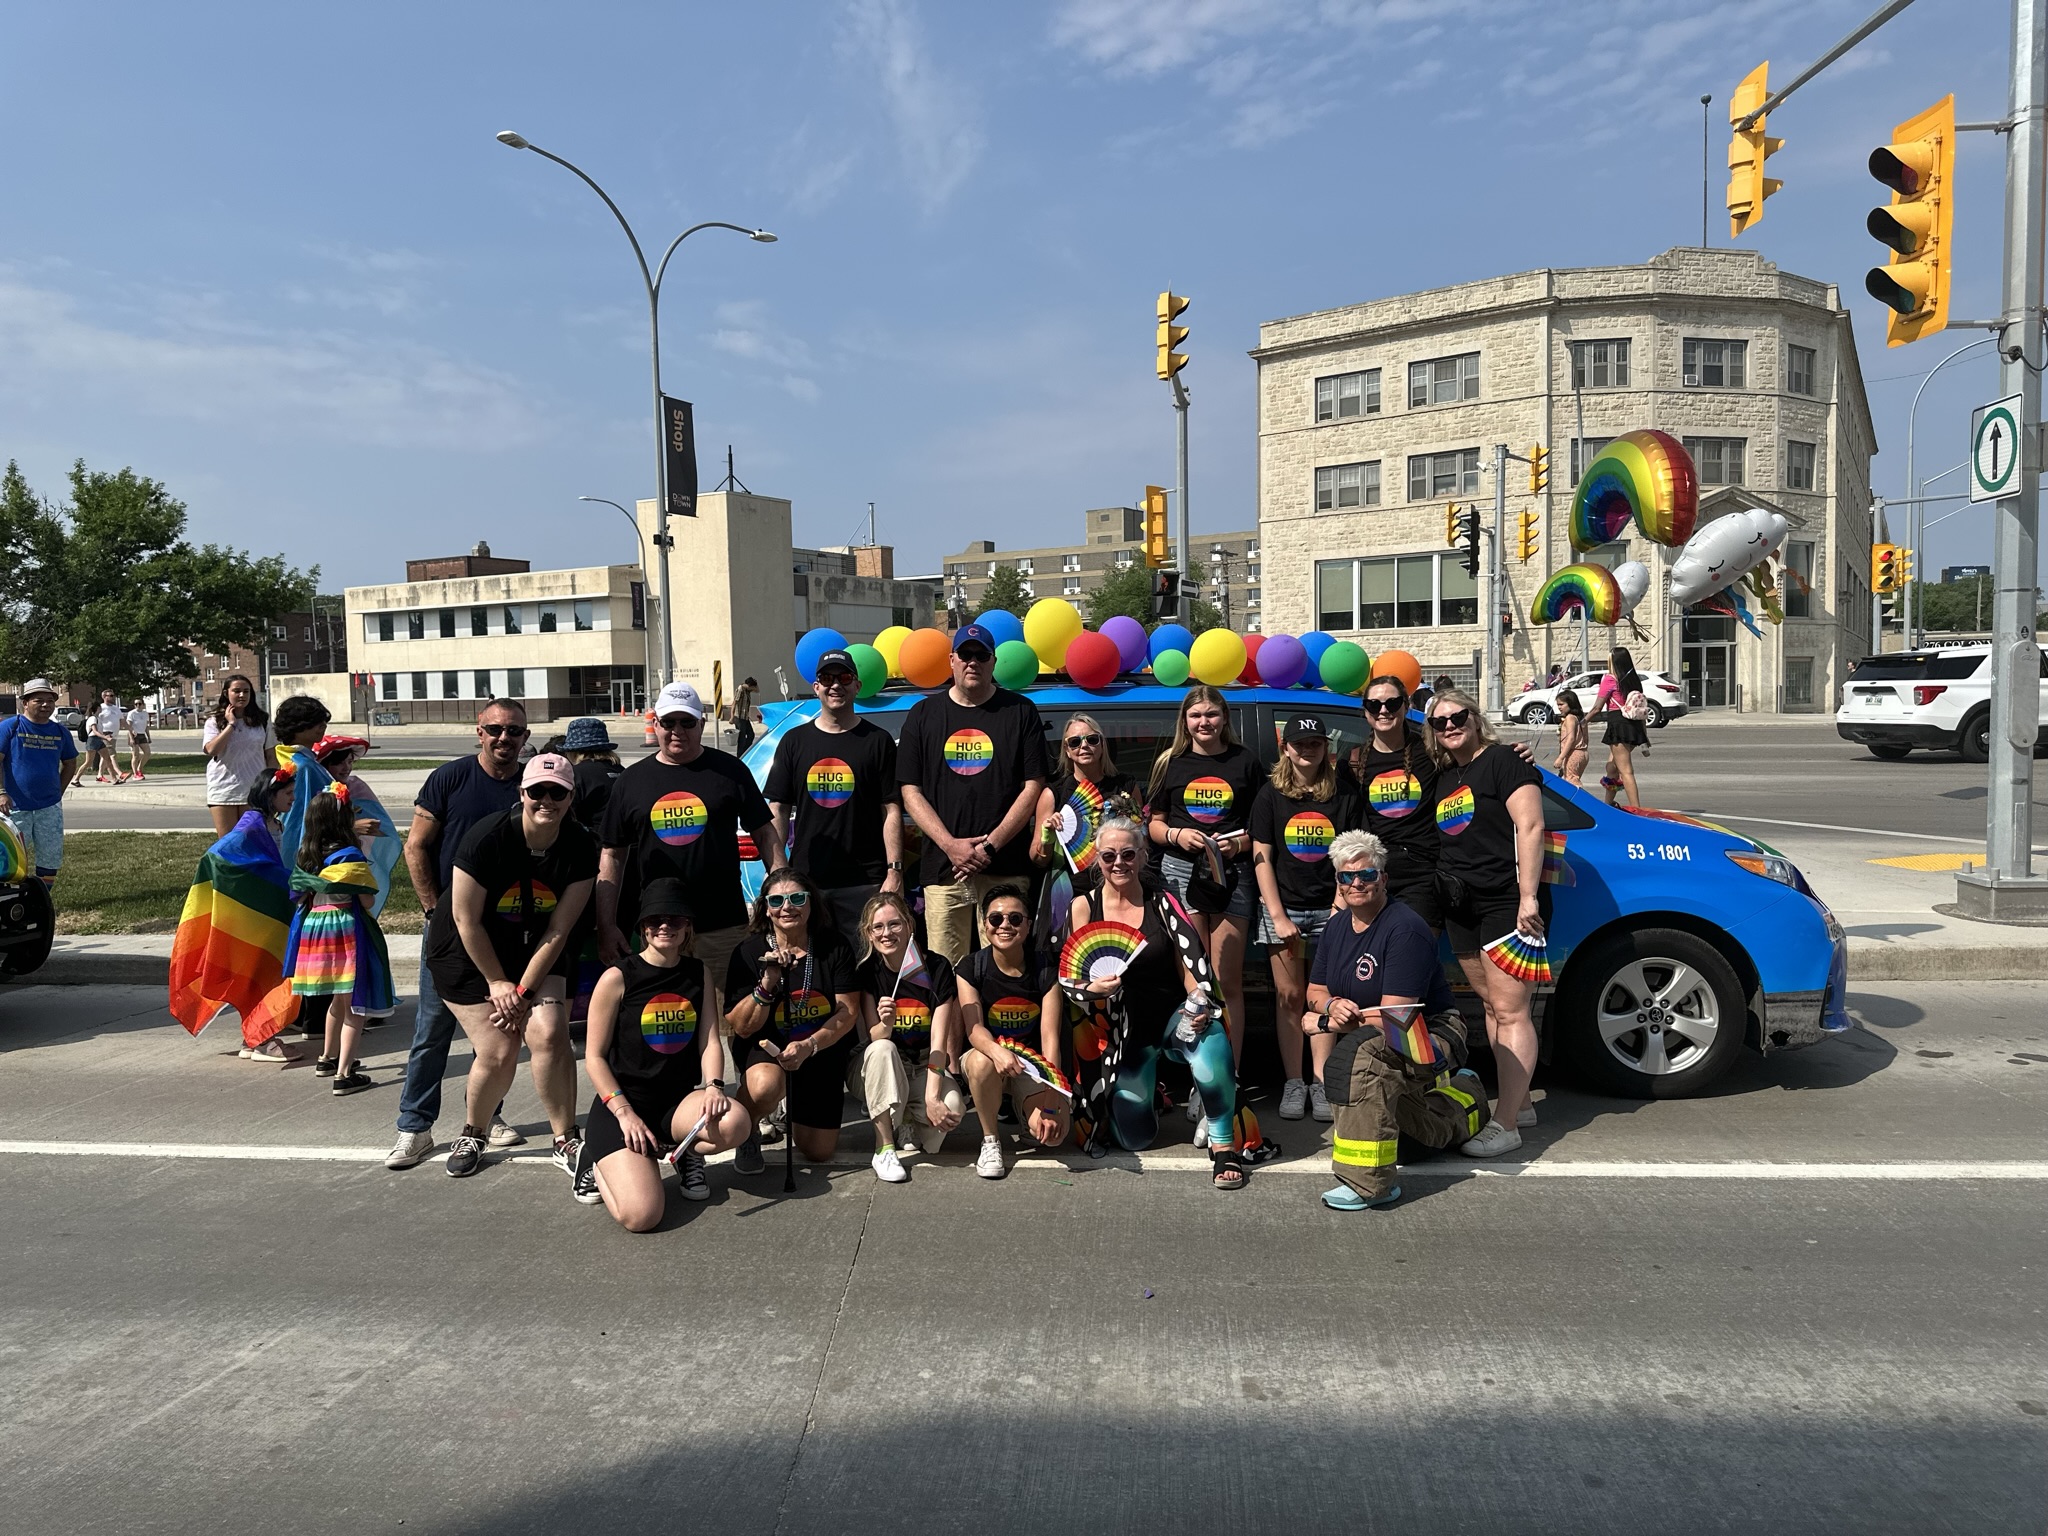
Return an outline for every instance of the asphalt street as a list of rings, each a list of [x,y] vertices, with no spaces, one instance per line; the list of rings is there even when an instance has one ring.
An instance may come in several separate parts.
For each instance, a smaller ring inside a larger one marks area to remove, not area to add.
[[[1518,1532],[2033,1532],[2048,1522],[2048,1386],[2044,1388],[2048,1034],[2037,985],[1942,983],[1859,992],[1861,1028],[1801,1054],[1747,1059],[1711,1098],[1644,1105],[1591,1098],[1540,1078],[1542,1123],[1515,1165],[1426,1162],[1403,1171],[1409,1200],[1392,1212],[1340,1217],[1314,1202],[1329,1180],[1312,1123],[1272,1124],[1291,1151],[1238,1194],[1215,1193],[1184,1145],[1134,1160],[1028,1159],[1001,1185],[974,1178],[961,1142],[898,1189],[872,1179],[854,1128],[839,1168],[743,1179],[714,1164],[713,1199],[636,1238],[572,1201],[535,1146],[458,1183],[438,1169],[384,1170],[404,1020],[372,1033],[378,1090],[335,1102],[308,1073],[237,1062],[231,1037],[186,1039],[149,988],[0,990],[0,1206],[14,1303],[0,1314],[5,1527],[30,1532],[429,1532],[951,1530],[1014,1532],[1324,1529]],[[531,1088],[521,1082],[506,1112],[541,1140]]]

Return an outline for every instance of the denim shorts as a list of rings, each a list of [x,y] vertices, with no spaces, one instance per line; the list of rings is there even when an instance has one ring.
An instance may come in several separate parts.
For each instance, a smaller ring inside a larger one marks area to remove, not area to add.
[[[1288,917],[1295,925],[1305,942],[1307,953],[1312,956],[1314,948],[1331,916],[1330,909],[1305,910],[1290,907],[1285,909]],[[1270,913],[1261,905],[1257,941],[1268,946],[1274,946],[1281,942],[1274,929]]]
[[[63,809],[60,803],[36,810],[13,809],[7,817],[25,845],[34,866],[38,872],[53,873],[61,867],[63,856]]]
[[[1250,861],[1242,859],[1227,862],[1223,865],[1225,898],[1219,911],[1212,904],[1200,908],[1189,898],[1189,884],[1195,870],[1193,862],[1177,853],[1163,853],[1159,861],[1160,879],[1191,911],[1201,915],[1231,917],[1250,924],[1257,906],[1255,879]]]

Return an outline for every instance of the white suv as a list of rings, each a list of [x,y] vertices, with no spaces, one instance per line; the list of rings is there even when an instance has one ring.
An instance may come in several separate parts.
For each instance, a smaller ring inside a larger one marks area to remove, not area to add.
[[[1865,657],[1852,668],[1843,688],[1836,721],[1840,737],[1866,746],[1874,757],[1902,760],[1915,747],[1955,751],[1967,761],[1981,763],[1988,759],[1991,671],[1990,646],[1982,642]],[[2042,648],[2042,676],[2048,679],[2048,648]],[[2037,741],[2048,744],[2048,733],[2037,736]]]
[[[1538,687],[1509,698],[1504,708],[1509,720],[1532,725],[1548,725],[1558,718],[1557,694],[1568,689],[1574,692],[1583,712],[1590,714],[1603,673],[1595,671],[1571,676],[1555,687]],[[1661,671],[1639,671],[1648,711],[1647,724],[1652,728],[1661,728],[1671,719],[1685,715],[1688,711],[1681,689]]]

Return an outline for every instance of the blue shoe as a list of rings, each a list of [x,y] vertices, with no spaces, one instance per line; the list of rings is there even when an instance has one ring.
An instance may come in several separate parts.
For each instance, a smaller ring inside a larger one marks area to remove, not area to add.
[[[1326,1207],[1340,1211],[1358,1211],[1375,1208],[1383,1208],[1398,1202],[1401,1196],[1401,1189],[1397,1184],[1383,1196],[1372,1200],[1367,1200],[1348,1185],[1341,1184],[1323,1193],[1321,1200]]]

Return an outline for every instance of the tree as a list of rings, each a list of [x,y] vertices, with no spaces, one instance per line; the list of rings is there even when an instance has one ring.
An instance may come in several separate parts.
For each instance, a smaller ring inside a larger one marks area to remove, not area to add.
[[[1022,576],[1014,564],[1002,564],[995,567],[987,582],[979,604],[974,612],[976,617],[991,611],[1006,610],[1021,617],[1031,601],[1025,591]]]
[[[195,547],[184,539],[187,509],[156,482],[125,468],[117,473],[88,470],[80,459],[71,469],[69,504],[53,505],[35,493],[12,460],[0,478],[0,566],[8,575],[0,596],[0,676],[19,678],[41,674],[79,685],[112,688],[125,697],[154,689],[173,677],[196,678],[199,669],[185,642],[221,651],[231,644],[260,647],[275,614],[309,606],[318,572],[300,573],[278,556],[258,558],[212,543]]]

